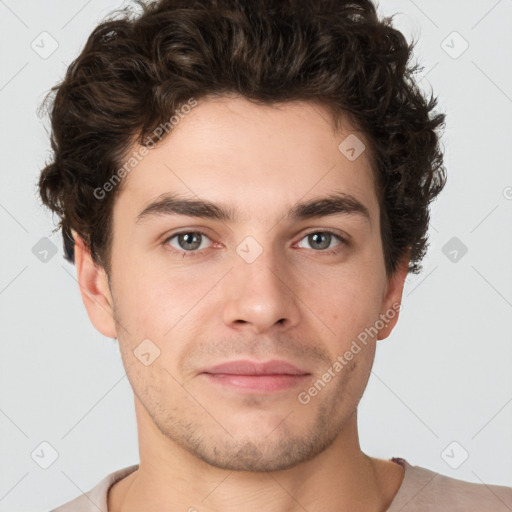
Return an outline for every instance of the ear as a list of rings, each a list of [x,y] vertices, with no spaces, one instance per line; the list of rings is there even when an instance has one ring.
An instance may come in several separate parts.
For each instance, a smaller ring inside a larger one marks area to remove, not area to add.
[[[381,318],[385,324],[383,328],[379,329],[378,340],[384,339],[388,337],[395,326],[398,320],[401,307],[402,294],[406,277],[407,277],[410,258],[408,253],[400,261],[394,273],[388,279],[386,291],[382,305]]]
[[[113,300],[111,295],[106,273],[102,267],[96,265],[93,261],[89,250],[80,236],[74,231],[72,231],[75,242],[74,249],[74,257],[78,281],[83,302],[86,308],[90,321],[97,330],[104,335],[110,338],[117,338],[116,324],[114,316]]]

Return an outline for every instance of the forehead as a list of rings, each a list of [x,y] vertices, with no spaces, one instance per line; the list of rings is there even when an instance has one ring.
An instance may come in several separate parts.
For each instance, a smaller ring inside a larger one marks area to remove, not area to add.
[[[145,205],[168,192],[185,197],[206,199],[213,202],[228,203],[240,221],[270,220],[282,214],[282,207],[288,209],[299,201],[329,195],[335,191],[348,193],[365,204],[373,217],[378,213],[378,206],[370,160],[364,135],[356,130],[347,119],[342,119],[340,130],[334,131],[331,117],[327,109],[317,103],[303,102],[284,103],[271,106],[255,104],[244,98],[221,97],[199,100],[197,105],[181,116],[168,135],[133,167],[124,179],[115,209],[134,221]]]

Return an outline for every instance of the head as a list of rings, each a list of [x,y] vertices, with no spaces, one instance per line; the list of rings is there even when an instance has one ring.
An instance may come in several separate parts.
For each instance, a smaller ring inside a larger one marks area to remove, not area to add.
[[[135,397],[139,418],[162,436],[208,463],[224,468],[263,471],[285,469],[315,456],[331,444],[356,411],[373,363],[376,341],[387,337],[396,323],[404,281],[409,272],[419,273],[427,245],[429,205],[446,183],[437,133],[445,118],[435,112],[435,97],[425,98],[413,80],[417,67],[410,63],[412,47],[387,19],[379,19],[370,1],[314,1],[170,0],[140,5],[142,12],[109,19],[98,26],[60,84],[53,88],[51,116],[53,160],[42,172],[38,186],[43,203],[59,215],[67,259],[76,263],[82,294],[92,324],[105,335],[117,339]],[[308,374],[301,384],[275,394],[239,393],[209,381],[204,369],[232,359],[287,360]],[[307,391],[327,373],[332,376],[320,392]]]

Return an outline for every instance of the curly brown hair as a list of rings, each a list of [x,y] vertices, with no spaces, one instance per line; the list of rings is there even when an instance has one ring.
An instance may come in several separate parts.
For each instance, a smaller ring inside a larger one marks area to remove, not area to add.
[[[73,229],[90,249],[94,262],[110,272],[113,202],[122,187],[116,187],[101,200],[95,192],[119,170],[135,142],[144,146],[156,144],[153,132],[189,99],[234,94],[263,105],[294,101],[316,101],[325,106],[331,114],[335,129],[344,115],[349,117],[369,142],[380,210],[382,247],[388,276],[394,273],[402,256],[410,256],[408,272],[419,273],[428,244],[429,204],[441,192],[446,181],[438,130],[444,126],[445,115],[435,111],[438,99],[423,94],[414,78],[420,66],[411,62],[413,46],[392,24],[392,18],[379,18],[371,0],[160,0],[149,4],[136,0],[141,13],[125,8],[114,12],[93,30],[79,56],[70,65],[63,80],[50,90],[42,106],[51,98],[51,142],[53,161],[42,170],[38,185],[43,204],[59,215],[66,259],[74,263]]]

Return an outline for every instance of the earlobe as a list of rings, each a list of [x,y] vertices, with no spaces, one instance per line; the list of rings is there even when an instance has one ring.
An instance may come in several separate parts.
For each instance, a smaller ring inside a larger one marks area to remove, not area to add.
[[[108,279],[105,270],[94,263],[89,250],[80,236],[73,230],[73,236],[75,241],[74,250],[77,275],[81,296],[91,322],[98,331],[109,338],[117,338],[116,324],[114,316],[113,300],[108,283]]]
[[[383,302],[381,314],[381,318],[385,323],[383,328],[379,329],[378,340],[384,339],[388,337],[397,323],[401,306],[402,296],[405,280],[408,274],[409,263],[410,259],[408,254],[407,256],[403,257],[394,274],[389,279],[387,285],[387,290]]]

